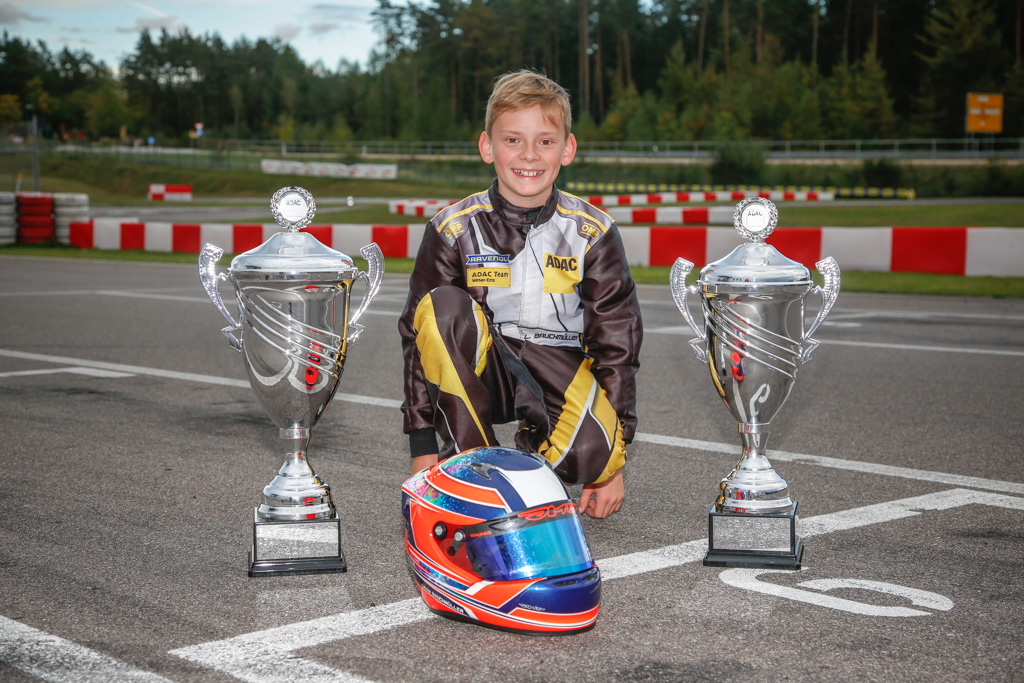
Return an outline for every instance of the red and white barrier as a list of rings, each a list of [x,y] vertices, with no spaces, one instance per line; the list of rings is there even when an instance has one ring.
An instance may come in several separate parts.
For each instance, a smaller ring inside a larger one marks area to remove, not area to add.
[[[781,228],[774,231],[767,241],[788,257],[813,269],[815,263],[828,256],[834,256],[842,269],[855,271],[915,272],[977,276],[1024,276],[1024,229],[971,227],[895,227],[857,228],[826,227],[822,228]],[[635,265],[670,266],[680,256],[695,263],[698,268],[726,255],[744,240],[732,227],[655,227],[625,227],[620,230],[630,263]]]
[[[274,223],[233,224],[199,223],[137,222],[112,218],[97,218],[90,221],[71,223],[69,244],[87,249],[132,250],[189,253],[198,253],[206,243],[215,244],[229,253],[241,253],[257,247],[276,233],[281,231],[281,227]],[[371,242],[376,242],[388,258],[403,258],[416,254],[426,224],[401,225],[345,224],[341,225],[310,225],[302,230],[310,233],[327,246],[351,255],[358,255],[361,247]]]
[[[352,165],[326,162],[304,162],[268,159],[263,159],[261,163],[261,171],[266,174],[279,174],[339,178],[383,179],[392,180],[397,178],[397,164],[368,164],[360,163]]]
[[[779,228],[766,240],[787,256],[810,267],[826,256],[834,256],[844,271],[921,272],[976,276],[1001,276],[1024,277],[1024,228],[944,227],[899,227],[853,228],[826,227],[822,228]],[[70,244],[82,248],[117,249],[197,253],[207,241],[235,254],[257,247],[281,228],[275,224],[192,224],[125,222],[119,219],[98,219],[70,224]],[[634,266],[670,266],[680,255],[699,267],[724,256],[744,241],[732,227],[660,226],[626,227],[620,229],[628,260]],[[386,258],[407,258],[415,256],[426,225],[368,225],[337,224],[310,226],[304,229],[326,245],[350,255],[358,254],[360,247],[376,241]]]
[[[148,199],[152,201],[191,201],[193,197],[191,185],[173,184],[148,184]]]
[[[716,207],[695,207],[691,208],[675,207],[640,208],[636,209],[614,207],[605,210],[619,225],[641,224],[670,225],[698,225],[702,226],[717,225],[733,225],[734,206]]]
[[[833,201],[836,195],[831,192],[793,191],[750,191],[671,192],[635,194],[582,196],[587,201],[597,207],[628,206],[642,206],[654,204],[670,204],[704,202],[737,202],[750,197],[763,197],[776,202],[783,201]]]
[[[457,200],[417,199],[415,200],[390,200],[388,203],[389,212],[394,214],[403,215],[409,215],[423,217],[432,217],[439,211],[444,208],[457,202]]]
[[[834,193],[805,191],[794,192],[774,191],[711,191],[707,192],[667,192],[640,194],[606,195],[584,196],[585,200],[597,207],[636,206],[646,206],[654,204],[673,204],[703,202],[736,202],[751,197],[762,197],[777,201],[829,201],[835,198]],[[390,212],[395,214],[431,217],[438,211],[456,202],[458,200],[393,200],[388,203]],[[650,219],[639,219],[622,222],[663,222]],[[731,225],[731,206],[729,222]],[[608,211],[615,217],[613,210]]]

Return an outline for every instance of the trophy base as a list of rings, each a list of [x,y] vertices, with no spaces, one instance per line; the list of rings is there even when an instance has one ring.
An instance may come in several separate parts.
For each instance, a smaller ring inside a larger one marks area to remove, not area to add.
[[[708,550],[703,560],[704,566],[781,569],[797,570],[801,568],[803,547],[796,530],[797,518],[797,503],[793,502],[792,509],[780,514],[734,513],[721,513],[712,508],[709,514],[709,535]]]
[[[257,518],[254,510],[253,543],[248,556],[248,576],[296,575],[345,572],[347,568],[340,541],[340,521],[337,517],[330,519],[284,521],[265,521]]]

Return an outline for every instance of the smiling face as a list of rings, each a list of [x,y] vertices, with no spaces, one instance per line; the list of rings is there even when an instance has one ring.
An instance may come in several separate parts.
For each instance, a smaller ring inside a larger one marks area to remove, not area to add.
[[[573,135],[566,136],[564,128],[553,121],[538,104],[525,109],[505,111],[496,117],[489,133],[485,131],[480,135],[479,148],[482,159],[487,163],[493,163],[498,179],[498,189],[502,196],[513,205],[525,208],[541,206],[548,198],[561,166],[569,165],[576,153],[576,141]]]

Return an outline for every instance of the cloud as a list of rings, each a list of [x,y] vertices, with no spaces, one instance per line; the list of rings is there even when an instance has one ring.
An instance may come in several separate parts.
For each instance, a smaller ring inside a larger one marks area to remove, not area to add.
[[[33,16],[16,7],[11,2],[0,4],[0,25],[17,25],[23,21],[34,22],[47,22],[44,18]]]
[[[141,3],[129,0],[128,4],[130,4],[136,7],[152,14],[160,18],[164,18],[168,17],[168,14],[152,7]]]
[[[185,26],[183,23],[177,22],[177,17],[170,15],[165,15],[161,17],[151,18],[136,18],[134,27],[119,27],[115,30],[120,33],[138,33],[145,31],[159,32],[161,30],[166,30],[171,33],[176,32],[180,32]]]
[[[279,25],[274,27],[274,35],[285,42],[289,42],[298,36],[301,31],[301,27],[291,24],[284,25]]]
[[[309,30],[312,35],[317,36],[328,33],[340,28],[339,24],[335,22],[324,21],[314,23],[309,26]]]
[[[324,20],[356,22],[365,21],[370,15],[373,8],[368,6],[352,4],[332,3],[318,3],[309,7],[307,14],[312,14]]]

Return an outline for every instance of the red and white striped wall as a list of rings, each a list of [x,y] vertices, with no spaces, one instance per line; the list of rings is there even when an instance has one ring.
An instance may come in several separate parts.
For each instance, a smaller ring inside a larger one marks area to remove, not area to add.
[[[134,250],[165,252],[198,253],[207,242],[223,248],[227,253],[241,253],[257,247],[282,229],[276,224],[171,223],[165,222],[128,222],[112,218],[97,218],[90,221],[71,224],[69,244],[87,249]],[[426,224],[412,225],[372,225],[368,224],[312,225],[304,229],[326,245],[347,254],[358,256],[360,247],[376,241],[386,257],[403,258],[416,253]]]
[[[831,192],[793,191],[752,191],[669,192],[634,194],[581,196],[591,204],[601,207],[624,206],[641,206],[653,204],[669,204],[703,202],[735,202],[752,197],[761,197],[776,201],[827,201],[834,200],[835,194]]]
[[[778,228],[767,240],[788,257],[811,267],[825,256],[833,256],[844,271],[922,272],[979,276],[1024,276],[1024,228],[944,227],[898,227],[852,228],[827,227],[821,228]],[[83,248],[117,249],[198,253],[204,244],[213,243],[229,253],[240,253],[256,247],[281,229],[275,224],[192,224],[123,222],[118,219],[100,219],[70,224],[70,244]],[[620,231],[630,265],[669,266],[680,256],[692,261],[698,268],[729,253],[744,241],[732,227],[675,226],[620,227]],[[355,256],[362,246],[375,241],[387,258],[408,258],[416,255],[425,227],[423,223],[404,225],[315,225],[304,228],[327,246]]]
[[[456,202],[458,200],[415,199],[413,200],[392,200],[388,202],[389,212],[398,215],[407,215],[431,218],[440,210]]]
[[[190,201],[193,199],[192,186],[180,184],[148,184],[148,199],[152,201]]]
[[[828,201],[836,198],[833,192],[793,191],[709,191],[707,192],[666,192],[639,194],[605,195],[583,196],[586,201],[599,207],[634,206],[645,206],[653,204],[672,204],[702,202],[736,202],[751,197],[762,197],[777,201]],[[408,199],[388,201],[389,211],[395,214],[431,217],[443,208],[456,202],[457,200]],[[639,220],[627,222],[644,222]]]
[[[679,225],[697,225],[701,226],[718,225],[733,225],[734,206],[713,207],[663,207],[631,208],[617,207],[607,208],[606,212],[621,226],[634,224]]]
[[[1024,229],[1012,228],[952,227],[896,227],[854,228],[825,227],[821,228],[779,228],[766,240],[785,255],[813,269],[815,262],[832,255],[845,271],[916,272],[980,276],[1024,276]],[[680,255],[700,267],[724,256],[744,241],[733,227],[629,227],[620,229],[630,263],[634,265],[670,266]]]

